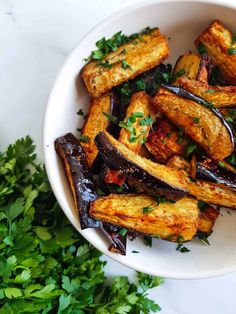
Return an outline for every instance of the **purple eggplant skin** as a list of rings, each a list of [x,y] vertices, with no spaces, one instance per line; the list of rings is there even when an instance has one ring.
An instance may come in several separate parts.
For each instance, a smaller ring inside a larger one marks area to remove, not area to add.
[[[218,183],[216,184],[221,184],[233,189],[236,189],[236,175],[232,172],[227,169],[223,166],[223,162],[219,164],[209,159],[204,160],[206,161],[200,162],[196,161],[196,178],[211,182]]]
[[[193,94],[186,90],[182,88],[169,85],[165,85],[167,84],[161,86],[163,87],[177,95],[184,98],[197,102],[199,104],[209,108],[220,120],[227,130],[230,136],[230,137],[232,144],[233,149],[235,150],[235,142],[233,133],[232,129],[230,125],[225,119],[223,115],[221,113],[217,108],[212,107],[213,104],[209,103],[202,98]]]
[[[136,164],[128,160],[113,146],[106,136],[104,132],[100,132],[95,138],[95,142],[104,161],[112,170],[118,170],[122,173],[128,177],[132,177],[146,187],[146,191],[151,194],[158,194],[166,196],[170,200],[174,201],[182,198],[187,194],[186,190],[179,189],[168,184],[162,181],[154,176],[149,172],[140,167]]]
[[[117,93],[114,87],[110,93],[110,114],[115,117],[117,118],[117,124],[115,124],[110,121],[108,126],[107,131],[111,134],[116,138],[120,137],[119,136],[120,130],[120,126],[119,128],[118,123],[121,119],[121,107],[120,100]]]
[[[208,82],[211,76],[214,65],[214,62],[213,61],[208,55],[204,54],[201,57],[201,59],[198,73],[196,79],[199,80],[200,72],[202,68],[206,68],[207,70],[207,80]]]
[[[55,147],[56,151],[62,160],[65,171],[67,168],[66,175],[68,180],[76,203],[79,214],[81,229],[92,228],[96,228],[100,227],[100,222],[94,219],[89,216],[89,204],[93,201],[98,197],[95,191],[95,188],[91,173],[86,159],[86,156],[77,138],[71,133],[68,133],[63,136],[56,139],[55,142]]]
[[[123,237],[123,235],[119,233],[122,228],[118,227],[118,226],[103,222],[103,228],[109,238],[112,242],[111,246],[109,247],[109,251],[123,255],[126,255],[126,242],[127,238],[125,234]]]

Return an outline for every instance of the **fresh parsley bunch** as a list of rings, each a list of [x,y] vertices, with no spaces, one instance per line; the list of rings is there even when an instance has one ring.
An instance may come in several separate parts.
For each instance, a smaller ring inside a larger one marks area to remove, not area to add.
[[[114,313],[147,313],[160,311],[160,307],[147,297],[148,290],[161,284],[164,280],[139,273],[137,285],[130,283],[125,276],[115,277],[110,286],[105,283],[104,267],[105,263],[99,259],[100,253],[86,242],[71,225],[62,212],[50,188],[44,167],[36,162],[35,148],[30,137],[18,140],[14,145],[10,145],[5,153],[0,154],[0,314],[54,313],[69,314],[95,313],[99,314]]]

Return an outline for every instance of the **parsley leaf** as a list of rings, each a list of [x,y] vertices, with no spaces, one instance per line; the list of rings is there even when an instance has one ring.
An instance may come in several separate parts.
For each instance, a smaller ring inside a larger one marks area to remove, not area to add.
[[[144,118],[140,121],[140,125],[144,126],[151,125],[152,125],[153,121],[153,119],[149,116],[148,116]]]
[[[207,54],[207,50],[205,45],[201,42],[199,43],[197,48],[200,54],[202,55],[203,54]]]
[[[122,65],[123,70],[124,69],[131,68],[131,67],[127,62],[126,60],[123,60],[121,61]]]
[[[110,121],[114,124],[118,124],[119,120],[118,117],[115,116],[111,114],[104,112],[103,111],[103,115],[105,115],[109,121]]]
[[[231,47],[230,49],[229,47],[227,51],[229,55],[236,55],[236,48]]]
[[[143,213],[145,214],[149,214],[147,213],[151,212],[155,210],[150,206],[146,206],[144,207],[143,208]]]
[[[80,142],[89,143],[90,141],[90,137],[85,135],[81,135],[79,139]]]
[[[137,284],[130,283],[127,277],[122,276],[114,277],[111,286],[105,282],[104,266],[105,262],[99,259],[101,254],[81,237],[64,215],[53,194],[43,165],[36,163],[35,147],[30,137],[28,136],[9,146],[5,153],[0,153],[0,237],[1,241],[0,250],[0,267],[1,271],[0,290],[0,313],[7,313],[123,313],[139,313],[144,310],[148,313],[152,310],[158,310],[159,306],[147,297],[147,290],[163,283],[163,280],[143,274],[138,274],[139,280]]]
[[[190,143],[190,145],[189,143],[186,149],[186,156],[189,156],[197,147],[198,146],[194,143]]]

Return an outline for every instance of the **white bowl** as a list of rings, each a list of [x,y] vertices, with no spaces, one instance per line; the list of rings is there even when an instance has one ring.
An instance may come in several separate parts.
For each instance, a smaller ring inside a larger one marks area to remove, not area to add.
[[[223,5],[211,2],[177,1],[153,1],[134,5],[124,9],[97,26],[76,46],[67,59],[56,81],[48,101],[44,123],[44,148],[46,168],[52,188],[61,207],[70,221],[83,236],[98,249],[115,260],[133,269],[154,275],[172,278],[187,279],[210,277],[236,271],[236,212],[232,211],[230,216],[226,210],[222,210],[221,215],[217,221],[213,233],[209,239],[211,246],[202,245],[198,240],[185,244],[192,252],[183,254],[175,250],[175,244],[160,240],[153,240],[153,248],[146,247],[139,238],[133,242],[128,241],[126,257],[108,251],[108,242],[99,231],[91,229],[81,231],[77,214],[60,161],[57,156],[54,149],[54,140],[69,131],[79,136],[77,128],[82,126],[84,119],[76,114],[80,107],[86,112],[88,107],[88,95],[81,82],[78,78],[78,74],[84,65],[83,58],[89,55],[91,50],[95,49],[95,42],[103,36],[109,37],[121,29],[127,35],[141,30],[147,26],[158,26],[165,35],[170,38],[171,56],[167,61],[174,63],[180,54],[184,54],[190,50],[195,51],[194,40],[214,19],[218,19],[236,33],[236,4]],[[140,254],[134,254],[131,250],[136,250]]]

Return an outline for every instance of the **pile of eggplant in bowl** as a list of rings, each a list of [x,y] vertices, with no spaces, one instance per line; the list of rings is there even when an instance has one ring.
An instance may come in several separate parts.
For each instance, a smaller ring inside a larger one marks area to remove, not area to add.
[[[44,140],[46,165],[52,187],[62,208],[75,227],[97,248],[118,261],[132,268],[152,274],[178,278],[196,278],[216,275],[234,270],[236,263],[234,239],[236,199],[236,160],[235,145],[236,123],[236,38],[221,20],[210,20],[204,28],[199,26],[197,37],[190,32],[184,47],[190,47],[177,56],[172,43],[172,37],[178,36],[164,25],[156,27],[152,20],[149,26],[128,35],[118,30],[108,37],[99,39],[95,31],[81,42],[79,48],[96,37],[96,48],[89,52],[83,65],[75,66],[77,56],[82,54],[76,48],[67,61],[53,89],[46,112]],[[118,20],[135,12],[131,10],[118,16]],[[174,67],[168,62],[175,59]],[[110,20],[99,27],[104,28]],[[180,48],[176,45],[177,54]]]

